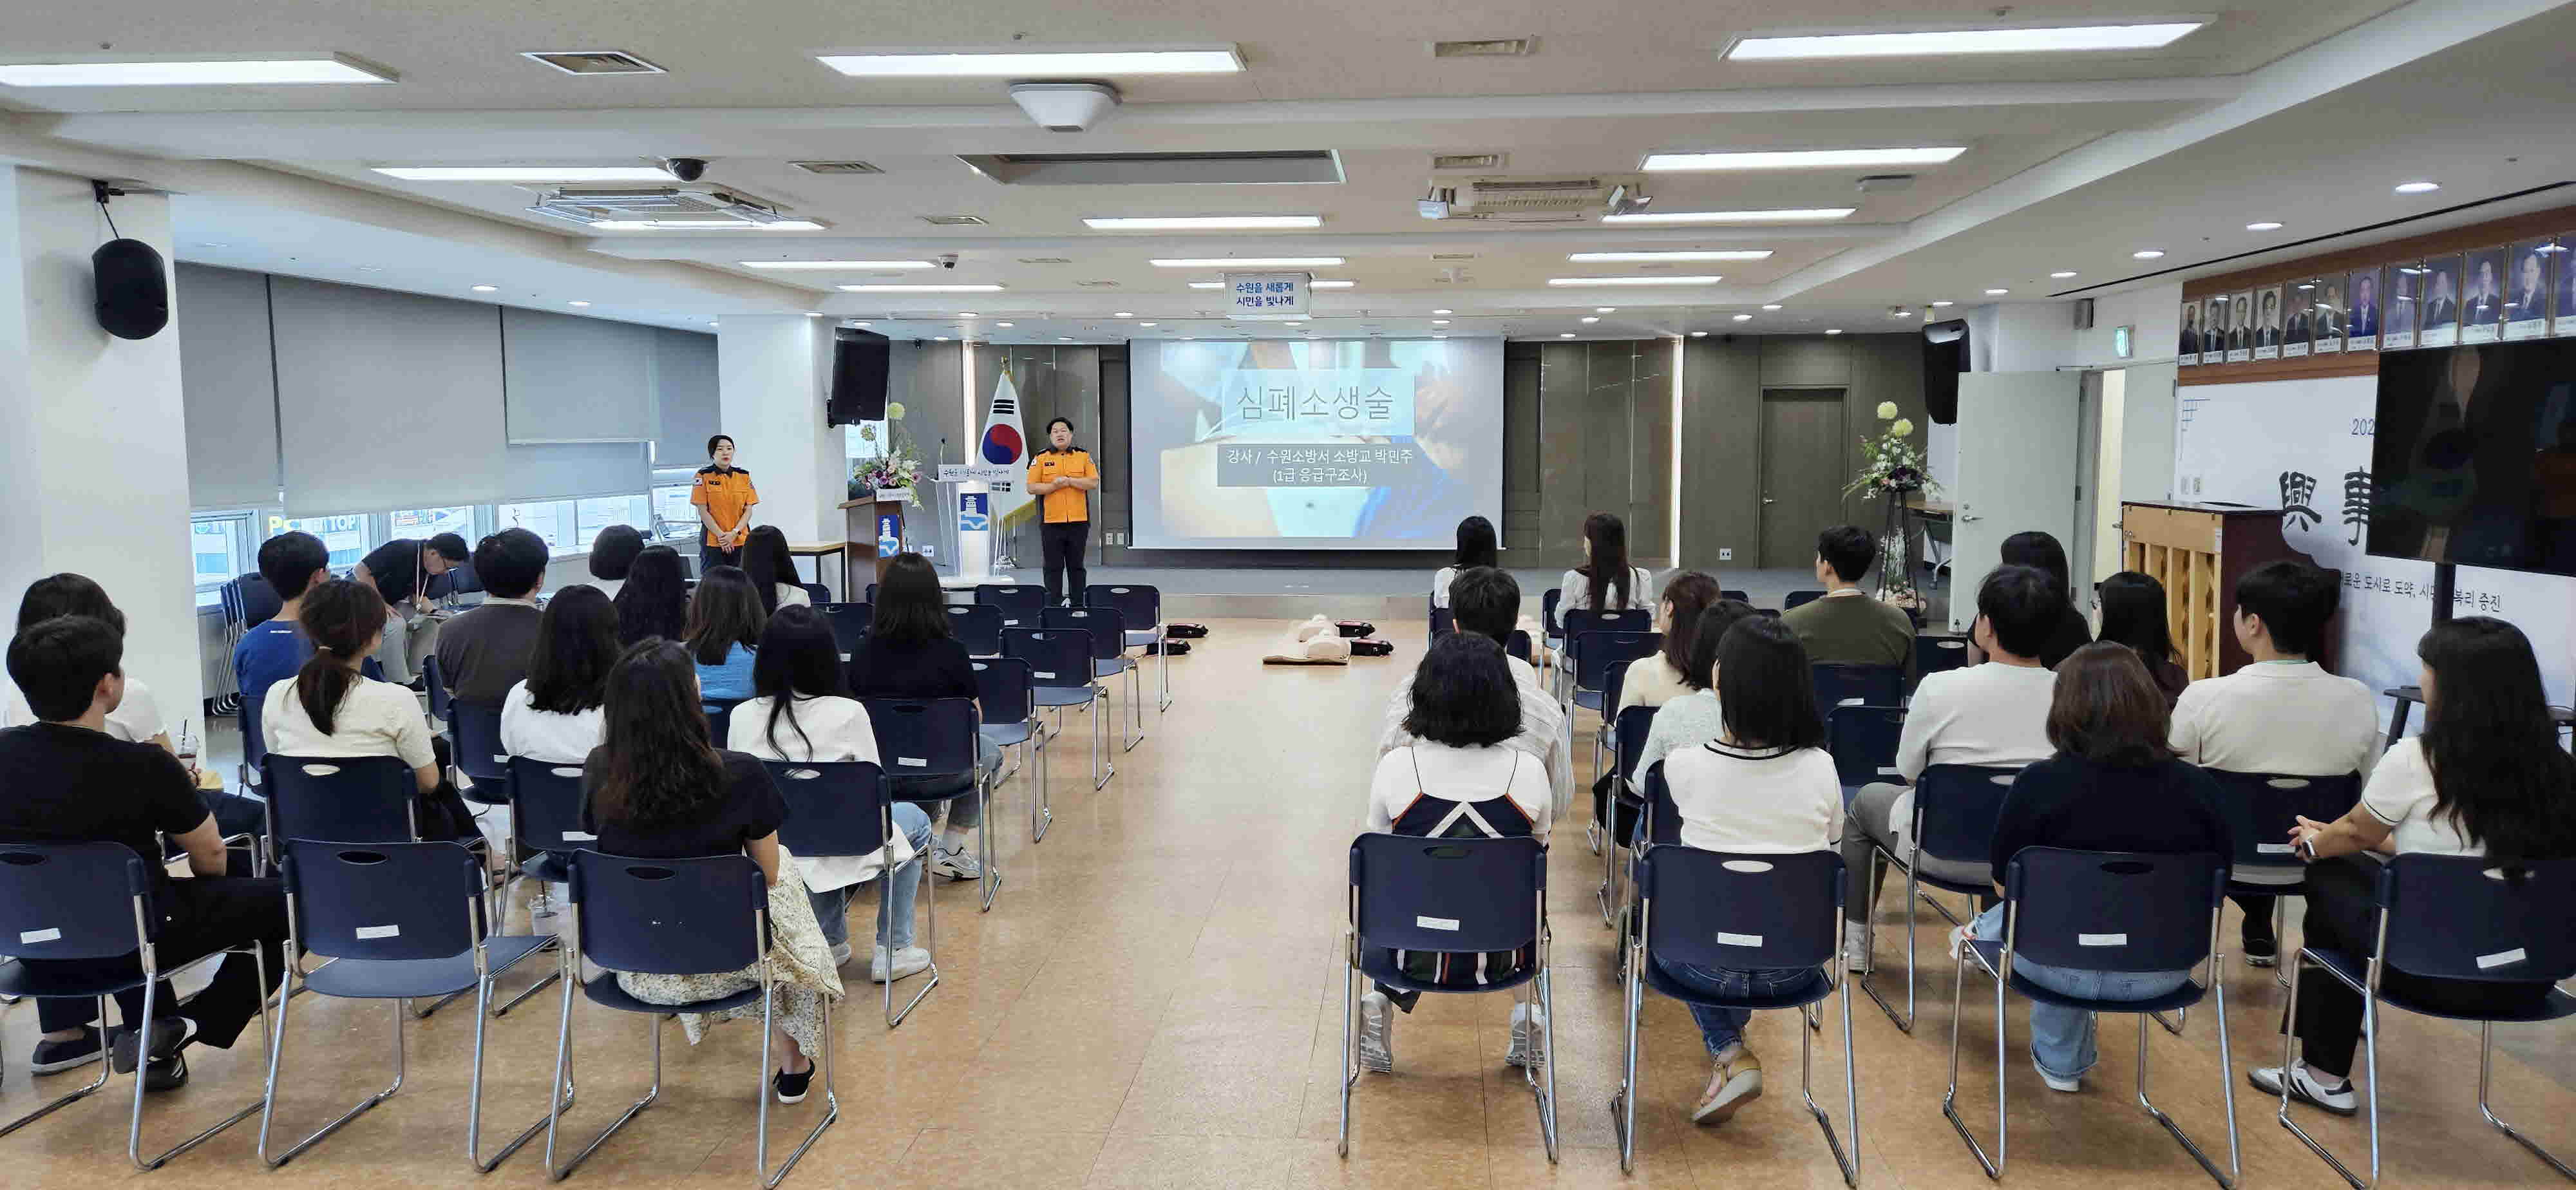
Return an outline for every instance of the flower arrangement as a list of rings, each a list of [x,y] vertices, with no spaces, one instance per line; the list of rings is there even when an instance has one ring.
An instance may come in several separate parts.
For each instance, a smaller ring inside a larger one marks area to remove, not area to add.
[[[902,490],[907,504],[919,507],[918,485],[922,477],[922,465],[897,430],[906,413],[902,403],[892,402],[886,408],[887,440],[881,453],[858,461],[852,469],[848,490],[850,499],[868,498],[880,490]],[[858,431],[861,440],[872,444],[879,441],[875,424],[862,423]]]
[[[1874,412],[1886,424],[1878,436],[1861,438],[1864,467],[1844,490],[1845,495],[1899,496],[1918,491],[1937,492],[1940,487],[1929,479],[1922,449],[1910,439],[1916,427],[1910,420],[1902,417],[1895,402],[1882,402]]]

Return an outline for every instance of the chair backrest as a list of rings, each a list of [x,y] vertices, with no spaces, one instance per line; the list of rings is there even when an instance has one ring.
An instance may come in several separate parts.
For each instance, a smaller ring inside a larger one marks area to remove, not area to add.
[[[1605,667],[1600,688],[1603,695],[1603,707],[1615,709],[1622,694],[1627,672],[1634,663],[1632,659],[1619,659],[1610,662]]]
[[[1077,629],[1066,630],[1005,629],[1003,633],[1004,656],[1026,661],[1030,667],[1033,686],[1043,688],[1081,688],[1092,684],[1093,650],[1089,632]]]
[[[1652,633],[1653,629],[1653,614],[1648,608],[1634,608],[1615,611],[1603,611],[1584,609],[1569,610],[1562,613],[1562,636],[1579,655],[1578,641],[1586,634],[1596,632]]]
[[[1574,612],[1567,615],[1569,653],[1576,659],[1575,686],[1582,691],[1605,690],[1609,667],[1615,664],[1642,659],[1661,648],[1661,634],[1650,631],[1577,630],[1577,619],[1589,613]]]
[[[1894,768],[1906,710],[1896,706],[1842,705],[1834,707],[1826,717],[1829,750],[1834,760],[1840,783],[1847,788],[1880,781],[1894,783],[1902,780]]]
[[[1093,584],[1085,587],[1085,606],[1114,610],[1119,613],[1128,631],[1145,631],[1161,625],[1160,597],[1158,587],[1139,584],[1121,584],[1111,585]]]
[[[846,657],[857,652],[868,636],[872,620],[872,603],[824,603],[817,606],[818,612],[824,617],[832,632],[837,651]]]
[[[1371,833],[1358,836],[1350,848],[1350,880],[1356,905],[1354,922],[1362,947],[1459,952],[1506,952],[1535,941],[1544,911],[1546,848],[1531,837],[1446,839]]]
[[[2213,852],[2182,855],[2088,851],[2031,846],[2015,854],[2006,870],[2006,897],[2011,901],[2012,945],[2015,957],[2050,966],[2089,971],[2156,972],[2190,969],[2211,953],[2212,928],[2225,888],[2227,859]],[[2042,890],[2035,899],[2023,896],[2030,889]]]
[[[265,691],[242,691],[237,721],[242,737],[243,763],[254,772],[259,772],[267,755],[263,726]]]
[[[1741,590],[1729,589],[1721,589],[1721,600],[1731,600],[1747,604],[1751,602],[1749,592]]]
[[[2576,976],[2576,900],[2576,859],[2528,863],[2519,882],[2481,858],[2401,853],[2379,875],[2378,900],[2389,912],[2384,957],[2388,965],[2417,976],[2501,982],[2556,982]]]
[[[807,583],[799,582],[795,584],[806,592],[811,604],[819,605],[829,601],[832,595],[827,585],[817,583]]]
[[[582,827],[583,766],[548,762],[525,757],[512,757],[508,767],[508,784],[514,835],[522,851],[566,854],[594,844],[597,837]]]
[[[1935,636],[1916,636],[1915,641],[1916,680],[1925,675],[1963,667],[1968,663],[1969,641],[1963,637]]]
[[[864,601],[871,605],[876,602],[879,584],[871,581],[864,588]]]
[[[1448,609],[1432,605],[1428,607],[1429,634],[1434,639],[1446,635],[1455,630],[1454,614]]]
[[[282,608],[282,600],[265,577],[252,572],[227,581],[220,590],[222,606],[228,620],[236,627],[247,629],[273,618]]]
[[[1529,634],[1523,630],[1515,630],[1507,639],[1505,646],[1507,653],[1527,664],[1531,662],[1533,648]]]
[[[454,698],[449,705],[454,764],[477,784],[503,781],[507,776],[509,758],[501,742],[502,704]]]
[[[1832,958],[1839,942],[1844,865],[1834,851],[1747,855],[1663,844],[1644,851],[1639,888],[1646,905],[1645,945],[1649,955],[1664,961],[1734,969],[1794,969],[1824,967]]]
[[[664,974],[717,974],[735,972],[757,963],[768,948],[763,927],[768,896],[761,868],[747,856],[659,859],[622,858],[584,849],[574,854],[570,873],[582,956],[612,971]]]
[[[856,856],[874,853],[884,846],[891,831],[890,804],[880,765],[859,761],[801,762],[763,761],[788,811],[778,830],[778,842],[797,857]]]
[[[327,957],[379,961],[441,959],[463,954],[477,945],[483,928],[481,866],[472,852],[458,842],[343,842],[296,840],[285,843],[281,869],[298,942],[312,953]]]
[[[1024,584],[981,584],[975,588],[974,603],[998,608],[1004,629],[1040,627],[1039,614],[1047,604],[1044,588]]]
[[[139,915],[147,935],[158,932],[159,916],[152,908],[148,871],[141,857],[123,844],[107,842],[0,844],[0,956],[19,959],[79,960],[112,958],[135,953],[139,948],[134,897],[145,898],[146,910]]]
[[[1809,590],[1796,590],[1787,593],[1783,601],[1783,610],[1790,610],[1824,597],[1827,592],[1811,589]]]
[[[1830,720],[1834,708],[1848,703],[1873,706],[1898,706],[1905,701],[1905,673],[1902,667],[1840,663],[1818,663],[1812,666],[1814,695],[1820,719]]]
[[[2358,774],[2315,776],[2238,772],[2211,768],[2202,770],[2218,785],[2220,814],[2228,823],[2235,851],[2233,864],[2297,869],[2303,866],[2293,852],[2287,837],[2298,816],[2328,823],[2348,812],[2358,802],[2361,780]]]
[[[1089,633],[1095,660],[1111,660],[1123,655],[1125,618],[1115,609],[1085,607],[1081,608],[1044,608],[1040,616],[1042,628],[1057,630],[1081,630]]]
[[[997,656],[1002,649],[1003,613],[992,605],[975,604],[971,605],[949,605],[945,607],[951,630],[971,656]]]
[[[1924,854],[1955,861],[1982,862],[1988,858],[1995,826],[2001,806],[2020,770],[2015,768],[1936,764],[1924,770],[1918,782],[1914,810],[1919,827],[1917,842]]]
[[[977,702],[982,722],[986,724],[1022,723],[1035,717],[1032,666],[1021,658],[995,657],[970,661],[977,683]]]
[[[1544,632],[1551,637],[1562,637],[1563,632],[1558,613],[1562,597],[1562,588],[1550,588],[1542,596],[1542,623]]]
[[[416,785],[412,770],[398,757],[299,757],[272,753],[263,758],[263,793],[267,800],[271,837],[276,840],[311,839],[346,842],[407,842],[416,838],[412,810]]]
[[[1613,729],[1616,771],[1625,779],[1634,780],[1639,774],[1639,762],[1658,707],[1631,706],[1617,711]]]
[[[912,777],[972,772],[976,764],[979,719],[973,698],[942,698],[934,699],[862,699],[875,735],[883,771],[891,777]]]
[[[730,717],[735,710],[750,699],[702,699],[709,730],[709,743],[720,748],[726,744],[729,734]]]
[[[1672,799],[1661,760],[1646,768],[1643,795],[1647,808],[1647,840],[1650,845],[1679,845],[1681,820],[1676,803]]]
[[[434,653],[423,659],[422,677],[429,715],[440,722],[451,722],[452,699],[442,664]]]

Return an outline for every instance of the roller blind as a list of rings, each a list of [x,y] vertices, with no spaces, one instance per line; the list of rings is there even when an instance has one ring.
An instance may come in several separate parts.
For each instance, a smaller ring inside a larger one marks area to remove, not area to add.
[[[507,441],[513,444],[627,442],[653,441],[659,428],[656,414],[657,328],[507,307],[501,309]]]
[[[657,328],[654,332],[659,430],[656,440],[658,465],[668,467],[704,465],[706,439],[719,432],[720,404],[716,335]]]
[[[191,505],[197,508],[241,508],[275,503],[278,494],[280,459],[275,379],[270,348],[270,315],[266,275],[181,263],[174,269]]]
[[[270,307],[275,329],[278,412],[288,511],[299,515],[496,502],[504,493],[505,464],[500,325],[492,306],[284,277],[270,278]]]
[[[514,501],[569,497],[640,494],[649,488],[649,473],[645,443],[567,443],[507,446],[508,476],[506,498]]]

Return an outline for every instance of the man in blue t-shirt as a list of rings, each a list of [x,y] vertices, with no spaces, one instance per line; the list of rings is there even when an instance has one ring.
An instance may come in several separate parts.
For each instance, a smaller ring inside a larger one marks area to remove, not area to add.
[[[245,760],[255,768],[257,753],[264,750],[247,743],[259,730],[258,713],[271,686],[280,681],[292,681],[314,650],[298,624],[301,597],[313,584],[329,579],[328,549],[318,537],[304,532],[289,532],[266,540],[257,553],[258,570],[284,602],[273,617],[248,629],[233,651],[233,666],[241,702],[241,720],[246,736]],[[364,676],[381,679],[383,670],[372,657],[361,666]]]

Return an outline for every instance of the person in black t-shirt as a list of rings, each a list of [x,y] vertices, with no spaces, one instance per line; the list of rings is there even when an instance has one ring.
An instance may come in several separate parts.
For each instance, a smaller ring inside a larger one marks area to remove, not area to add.
[[[133,1032],[144,1011],[141,989],[116,995],[125,1021],[109,1048],[119,1073],[146,1061],[146,1088],[170,1090],[188,1079],[182,1047],[194,1040],[229,1049],[282,976],[287,922],[281,881],[227,876],[228,857],[215,824],[179,761],[156,745],[119,741],[104,733],[105,718],[123,698],[122,634],[102,620],[67,615],[21,631],[7,648],[6,668],[41,722],[0,732],[0,837],[19,842],[110,842],[124,845],[145,862],[159,923],[155,946],[162,971],[226,948],[257,941],[266,969],[237,954],[223,959],[207,988],[182,1008],[165,982],[155,993],[154,1029],[147,1043]],[[38,1006],[47,1044],[77,1050],[87,1043],[92,1001],[47,998]],[[103,960],[24,960],[31,971],[70,975],[132,974],[137,957]],[[185,848],[194,880],[170,880],[163,872],[161,834]]]
[[[964,645],[954,637],[935,568],[920,554],[905,552],[892,559],[878,588],[867,639],[853,652],[846,666],[852,697],[896,699],[976,698],[975,674]],[[982,824],[983,793],[971,774],[913,777],[890,775],[890,790],[896,799],[941,797],[967,790],[947,803],[946,829],[931,858],[931,873],[958,881],[980,879],[984,875],[980,858],[967,844],[967,834]],[[1000,748],[978,735],[977,764],[984,773],[997,771]]]
[[[425,541],[414,539],[393,539],[366,555],[352,570],[352,579],[375,590],[391,613],[377,657],[389,680],[401,684],[412,684],[421,670],[422,661],[436,648],[436,623],[417,623],[429,610],[436,580],[470,557],[462,536],[445,532]]]

